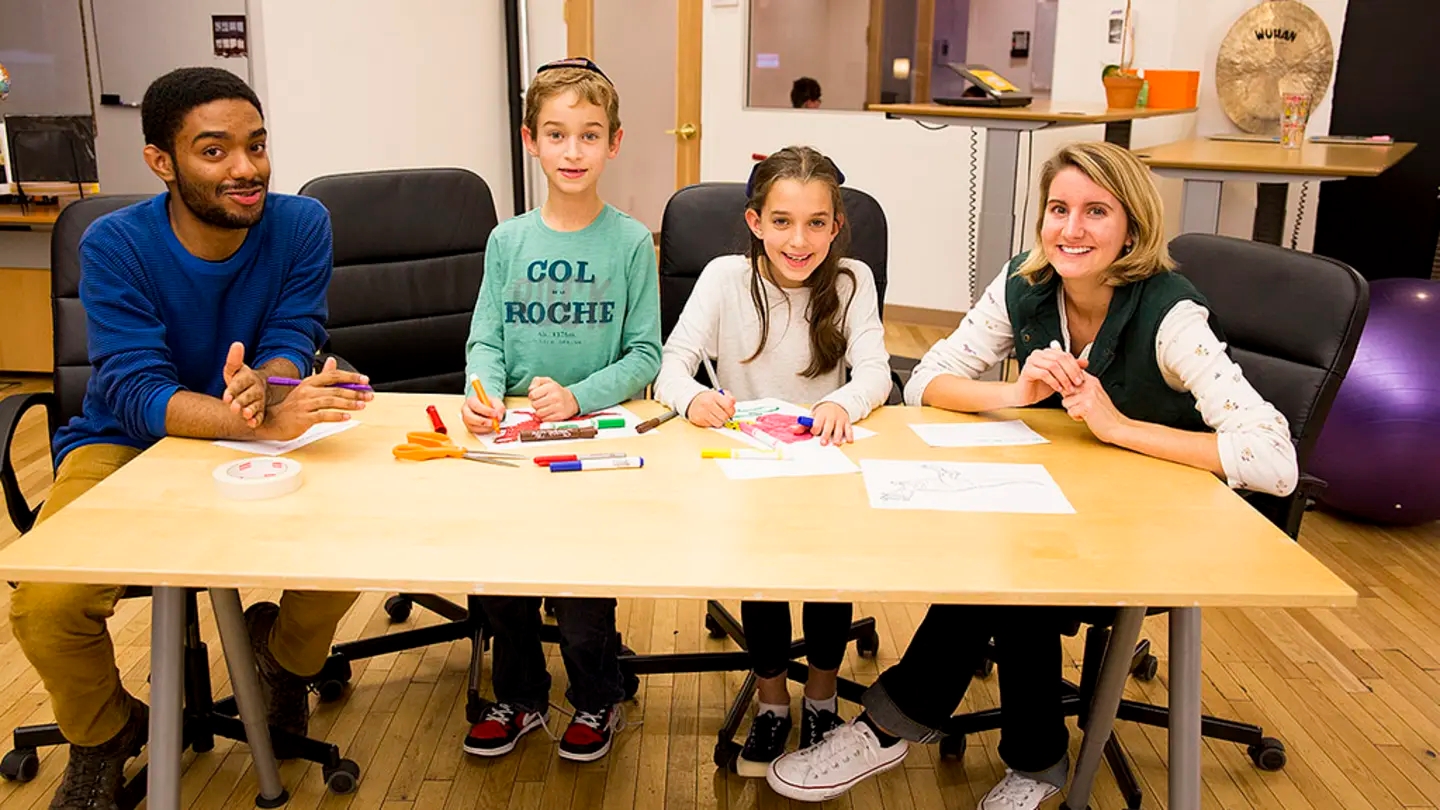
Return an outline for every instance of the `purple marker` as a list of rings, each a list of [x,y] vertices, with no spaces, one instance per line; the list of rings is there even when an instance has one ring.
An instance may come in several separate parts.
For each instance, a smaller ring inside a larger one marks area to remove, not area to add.
[[[267,377],[267,384],[283,386],[296,386],[300,385],[302,381],[294,378],[276,377]],[[354,391],[369,392],[373,391],[372,386],[360,384],[342,383],[330,387],[336,387]]]

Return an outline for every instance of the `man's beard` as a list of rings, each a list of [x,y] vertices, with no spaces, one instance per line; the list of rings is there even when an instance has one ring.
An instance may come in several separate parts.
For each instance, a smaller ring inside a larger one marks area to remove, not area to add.
[[[266,205],[264,199],[253,215],[234,214],[224,208],[221,202],[211,194],[208,188],[189,181],[176,165],[176,182],[181,201],[190,212],[200,220],[213,226],[229,229],[245,229],[255,226],[263,217]],[[223,194],[232,190],[265,189],[265,182],[243,186],[228,184],[217,187],[216,194]]]

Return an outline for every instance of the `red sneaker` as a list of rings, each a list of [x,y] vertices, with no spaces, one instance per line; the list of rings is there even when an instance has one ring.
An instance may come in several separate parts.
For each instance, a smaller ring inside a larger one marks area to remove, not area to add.
[[[570,761],[588,762],[600,759],[610,750],[615,733],[624,728],[624,715],[623,706],[616,704],[596,713],[577,711],[559,743],[559,756]]]
[[[477,723],[473,725],[464,742],[464,750],[468,753],[479,756],[494,757],[506,754],[514,749],[522,736],[538,728],[543,728],[547,722],[547,716],[542,713],[525,711],[510,704],[499,703],[490,705]]]

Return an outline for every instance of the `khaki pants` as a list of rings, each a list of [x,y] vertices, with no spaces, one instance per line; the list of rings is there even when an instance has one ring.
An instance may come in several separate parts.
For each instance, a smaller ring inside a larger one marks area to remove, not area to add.
[[[68,741],[79,746],[97,746],[118,734],[129,718],[129,698],[122,686],[107,625],[123,589],[119,586],[52,583],[20,583],[11,598],[11,625],[25,655],[38,672],[51,699],[57,723]],[[271,655],[286,669],[303,677],[318,673],[327,658],[336,626],[359,594],[286,591],[281,598],[280,613],[270,636]],[[42,522],[138,455],[138,450],[120,445],[94,444],[75,448],[63,459],[50,495],[37,520]]]

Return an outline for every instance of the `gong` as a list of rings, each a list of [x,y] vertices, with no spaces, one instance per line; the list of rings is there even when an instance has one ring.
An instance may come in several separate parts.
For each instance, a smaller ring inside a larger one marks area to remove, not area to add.
[[[1308,92],[1312,111],[1328,90],[1333,73],[1334,51],[1330,33],[1317,13],[1298,0],[1271,0],[1257,4],[1237,20],[1221,43],[1216,65],[1216,84],[1222,108],[1228,117],[1244,132],[1274,134],[1280,132],[1281,94],[1287,92]]]

